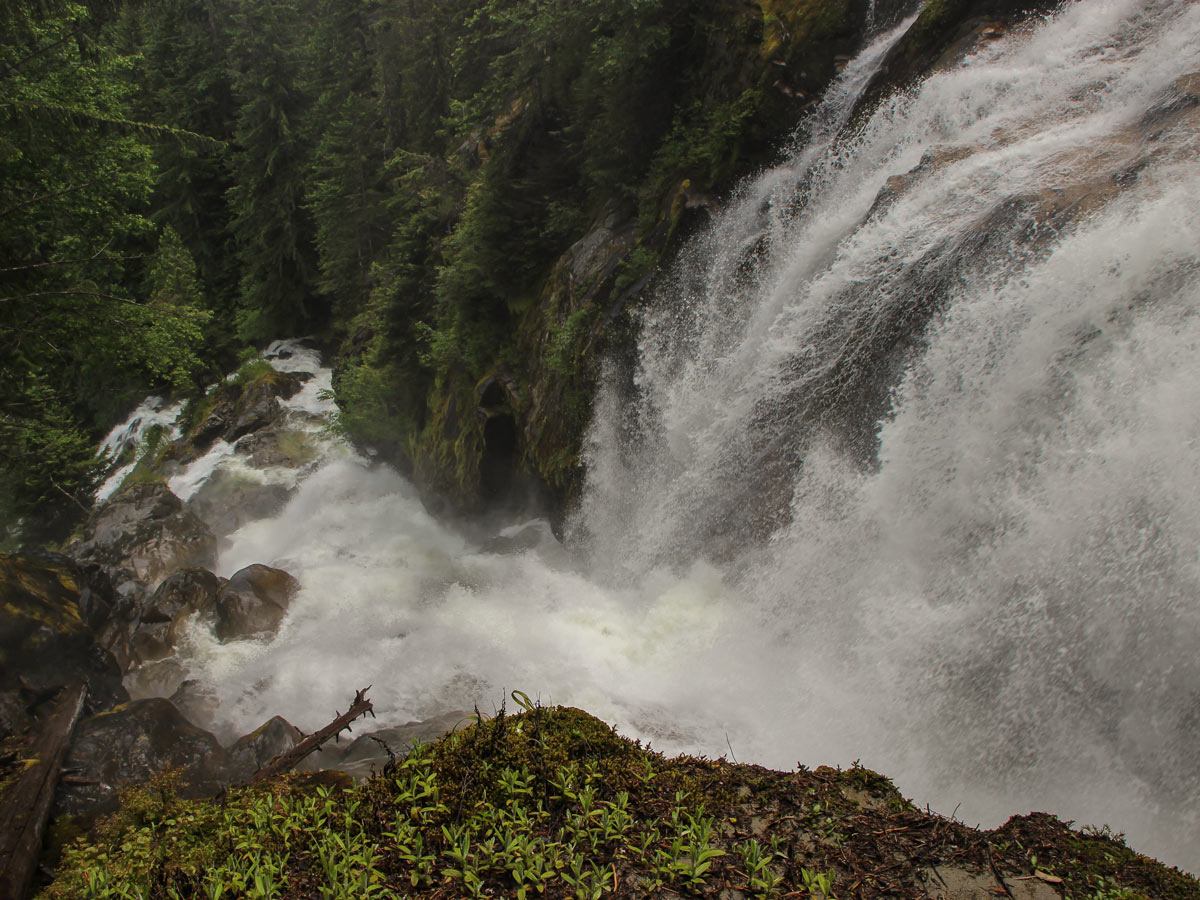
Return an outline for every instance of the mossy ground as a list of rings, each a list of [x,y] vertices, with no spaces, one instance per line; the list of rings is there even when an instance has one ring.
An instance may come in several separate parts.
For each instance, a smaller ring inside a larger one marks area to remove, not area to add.
[[[577,709],[530,707],[518,716],[499,715],[411,753],[362,785],[348,786],[334,777],[290,776],[203,802],[179,800],[166,779],[129,796],[121,813],[65,852],[57,879],[41,897],[247,898],[472,897],[625,898],[690,896],[740,900],[750,897],[934,897],[943,893],[932,882],[939,870],[977,875],[991,885],[976,896],[1000,895],[1031,882],[1067,898],[1200,898],[1200,883],[1136,854],[1108,834],[1081,834],[1043,813],[1014,819],[994,832],[979,832],[953,820],[922,812],[901,797],[887,779],[862,767],[777,772],[720,760],[661,757]]]

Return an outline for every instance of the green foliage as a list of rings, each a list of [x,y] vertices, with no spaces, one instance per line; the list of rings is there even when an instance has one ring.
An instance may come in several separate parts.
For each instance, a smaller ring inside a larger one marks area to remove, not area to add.
[[[195,376],[204,367],[195,350],[203,343],[203,326],[211,317],[211,312],[204,307],[194,261],[175,230],[168,226],[163,231],[156,256],[148,272],[146,289],[148,321],[142,337],[147,371],[154,380],[168,385],[175,391],[195,390]]]
[[[230,52],[233,91],[238,107],[234,131],[235,146],[229,158],[234,182],[227,195],[232,215],[230,227],[242,266],[238,332],[245,340],[261,340],[304,333],[320,319],[313,298],[314,267],[311,224],[305,212],[304,177],[311,153],[301,122],[311,102],[300,86],[301,53],[296,36],[309,11],[303,3],[284,0],[262,0],[238,6],[231,18],[234,26]]]
[[[655,761],[603,724],[575,710],[531,706],[525,715],[482,722],[433,746],[418,746],[381,777],[353,789],[306,788],[300,778],[232,793],[221,805],[180,799],[170,776],[128,796],[120,813],[87,842],[70,847],[45,898],[280,897],[315,896],[332,900],[389,897],[449,884],[469,898],[508,892],[519,898],[540,894],[596,900],[615,889],[618,869],[645,886],[702,887],[725,850],[716,846],[715,819],[673,779],[654,782]]]
[[[343,430],[405,464],[414,453],[433,482],[469,490],[482,444],[430,426],[450,389],[473,384],[503,362],[513,372],[529,371],[529,355],[541,352],[543,376],[570,382],[571,420],[542,447],[517,448],[523,460],[571,459],[587,412],[586,351],[598,317],[657,261],[675,230],[659,228],[663,196],[686,177],[701,191],[721,187],[745,167],[747,140],[791,124],[773,119],[770,85],[777,76],[759,57],[759,10],[711,0],[684,6],[659,0],[445,0],[244,0],[173,0],[169,3],[107,5],[102,31],[85,8],[55,1],[36,14],[20,3],[6,8],[0,98],[0,252],[0,334],[14,374],[0,383],[6,429],[36,428],[58,448],[60,489],[9,485],[0,491],[25,514],[39,510],[49,496],[86,503],[86,471],[67,473],[68,459],[121,411],[130,393],[152,383],[182,391],[201,374],[223,372],[241,344],[310,332],[344,346],[336,381]],[[555,263],[605,209],[641,210],[644,246],[600,295],[552,330],[546,347],[529,349]],[[765,0],[764,13],[797,34],[824,35],[845,18],[845,4]]]
[[[286,776],[266,784],[232,789],[218,801],[183,800],[169,775],[126,795],[121,811],[67,850],[41,900],[144,896],[148,900],[191,898],[459,898],[491,897],[596,900],[674,895],[718,898],[732,891],[762,900],[925,895],[930,865],[1001,867],[1011,875],[1053,865],[1066,898],[1112,900],[1149,896],[1196,900],[1200,883],[1139,856],[1110,837],[1080,835],[1043,813],[1018,818],[986,836],[955,822],[907,808],[888,809],[893,785],[865,769],[782,772],[688,757],[668,759],[618,735],[610,726],[574,708],[543,708],[519,691],[512,694],[523,713],[483,718],[432,745],[418,745],[364,784],[332,788],[319,776]],[[801,819],[833,814],[848,838],[834,842]],[[849,795],[869,789],[858,802]]]
[[[124,404],[153,385],[183,386],[195,368],[199,327],[204,319],[188,258],[176,239],[166,235],[158,253],[150,254],[152,227],[137,209],[150,195],[154,174],[145,140],[173,134],[170,130],[130,119],[126,78],[130,61],[95,41],[95,28],[84,6],[61,4],[53,12],[34,13],[22,4],[9,10],[10,27],[0,38],[0,325],[0,452],[10,463],[0,473],[0,511],[9,522],[24,518],[27,539],[57,536],[87,501],[96,471],[92,457],[96,433],[122,413]],[[150,298],[140,289],[148,282]]]

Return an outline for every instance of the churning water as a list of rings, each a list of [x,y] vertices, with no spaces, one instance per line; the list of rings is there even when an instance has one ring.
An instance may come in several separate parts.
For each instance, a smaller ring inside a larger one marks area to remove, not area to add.
[[[1049,20],[988,42],[972,56],[857,118],[851,108],[893,35],[863,54],[801,131],[789,159],[744,187],[689,250],[644,318],[637,370],[609,373],[588,441],[588,488],[564,548],[544,534],[524,553],[485,551],[429,517],[403,478],[343,451],[306,478],[280,518],[245,525],[221,558],[222,575],[252,561],[281,565],[304,585],[276,639],[219,646],[197,633],[189,665],[220,694],[225,725],[245,732],[276,712],[311,730],[370,682],[381,718],[393,723],[477,704],[488,712],[512,689],[588,709],[662,749],[724,754],[773,766],[863,763],[893,776],[906,794],[973,823],[1037,809],[1126,831],[1134,846],[1195,870],[1200,867],[1200,3],[1156,0],[1084,0]]]

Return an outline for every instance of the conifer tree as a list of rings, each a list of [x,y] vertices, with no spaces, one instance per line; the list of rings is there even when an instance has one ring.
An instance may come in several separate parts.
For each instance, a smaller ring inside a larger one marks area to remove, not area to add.
[[[10,4],[3,10],[7,27],[0,36],[0,459],[0,516],[11,533],[13,523],[25,521],[25,535],[54,534],[90,500],[96,430],[112,422],[130,396],[143,393],[166,371],[188,372],[194,364],[198,335],[189,327],[177,327],[181,317],[197,321],[186,307],[147,305],[136,291],[138,274],[151,247],[152,225],[138,210],[150,194],[154,171],[143,138],[170,136],[168,130],[130,119],[125,75],[130,62],[95,42],[96,26],[84,7]]]
[[[252,341],[303,333],[321,322],[322,311],[315,302],[313,287],[315,272],[312,226],[305,206],[304,187],[311,152],[304,135],[303,118],[311,102],[301,89],[298,30],[311,20],[311,5],[296,0],[239,0],[232,17],[234,27],[230,50],[233,91],[238,106],[230,164],[233,183],[228,195],[233,217],[231,227],[241,268],[238,326],[241,336]]]

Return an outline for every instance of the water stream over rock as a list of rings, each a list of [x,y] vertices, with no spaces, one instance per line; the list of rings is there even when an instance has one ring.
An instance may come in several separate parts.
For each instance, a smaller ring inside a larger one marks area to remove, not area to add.
[[[234,736],[279,713],[309,731],[368,683],[384,725],[473,706],[489,713],[511,689],[587,709],[661,749],[723,754],[776,767],[861,762],[894,777],[904,793],[974,824],[1036,809],[1125,830],[1135,847],[1195,870],[1200,866],[1200,315],[1200,4],[1156,0],[1093,0],[1070,5],[1052,19],[987,42],[968,58],[858,119],[850,113],[893,34],[852,62],[780,166],[747,183],[684,255],[668,289],[646,310],[636,371],[611,368],[588,442],[588,491],[562,546],[539,521],[484,547],[427,515],[410,483],[319,431],[329,372],[291,345],[285,367],[315,374],[287,406],[285,432],[303,452],[258,458],[223,442],[170,477],[172,490],[192,504],[224,469],[243,482],[281,486],[282,511],[228,521],[217,574],[258,562],[290,571],[302,585],[274,639],[219,642],[202,627],[191,630],[180,671],[215,692],[217,726]]]

